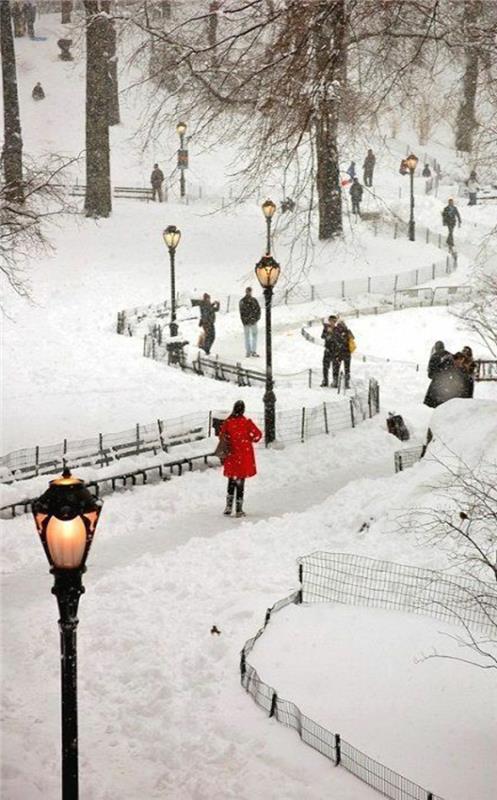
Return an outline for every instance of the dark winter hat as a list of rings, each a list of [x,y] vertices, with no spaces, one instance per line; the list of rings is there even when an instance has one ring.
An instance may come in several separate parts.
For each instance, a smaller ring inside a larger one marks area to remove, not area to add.
[[[245,412],[245,405],[244,401],[240,400],[237,400],[234,405],[232,412],[232,416],[238,416],[236,417],[242,416]]]
[[[336,321],[338,320],[338,316],[334,315],[330,315],[328,318],[328,321]]]

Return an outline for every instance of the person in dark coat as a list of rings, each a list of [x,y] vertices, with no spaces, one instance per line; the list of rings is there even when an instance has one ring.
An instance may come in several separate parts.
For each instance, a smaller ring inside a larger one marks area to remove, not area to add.
[[[259,302],[252,294],[252,288],[247,286],[244,297],[239,302],[239,311],[244,330],[246,357],[258,357],[257,350],[257,324],[261,316],[261,310]]]
[[[220,305],[218,301],[211,302],[210,294],[204,292],[202,299],[192,300],[192,306],[198,306],[200,309],[200,317],[199,326],[203,329],[204,337],[202,348],[208,356],[215,339],[216,334],[215,327],[216,312],[220,310]]]
[[[35,37],[34,24],[36,17],[36,6],[34,2],[24,2],[23,7],[23,13],[29,37],[33,40]]]
[[[453,232],[457,221],[459,228],[461,225],[461,217],[457,208],[454,204],[454,200],[450,197],[447,205],[442,212],[442,217],[443,225],[448,228],[448,236],[446,242],[449,247],[453,247],[454,245]]]
[[[437,342],[431,357],[428,369],[428,373],[431,378],[431,382],[423,402],[430,407],[435,408],[447,401],[454,398],[465,398],[470,397],[471,386],[468,374],[464,367],[464,353],[456,352],[453,356],[445,350],[442,342]],[[436,350],[437,344],[442,347]]]
[[[159,202],[163,202],[163,194],[162,185],[164,181],[164,175],[158,164],[154,164],[154,168],[151,174],[150,179],[151,184],[152,188],[152,198],[155,202],[156,196]]]
[[[475,375],[477,367],[476,361],[473,358],[473,353],[471,347],[467,346],[464,346],[461,352],[464,357],[463,368],[467,375],[467,397],[472,398],[474,395],[474,391]]]
[[[45,98],[45,94],[40,82],[37,82],[33,88],[32,93],[32,98],[37,101],[41,100]]]
[[[351,161],[350,165],[346,171],[352,181],[356,176],[356,165],[354,161]]]
[[[368,149],[367,155],[363,164],[363,182],[366,187],[372,187],[373,183],[373,175],[375,164],[376,159],[374,153],[372,149]]]
[[[422,173],[422,177],[427,178],[431,178],[432,176],[431,170],[429,164],[425,164]]]
[[[351,354],[349,344],[349,340],[353,335],[344,322],[340,320],[334,315],[330,315],[327,322],[324,322],[321,337],[324,341],[323,368],[323,380],[321,386],[325,387],[329,385],[329,368],[331,363],[333,379],[332,387],[337,389],[340,367],[343,361],[345,376],[345,388],[350,388],[350,370]]]
[[[225,439],[228,449],[228,453],[225,457],[223,475],[228,478],[226,505],[224,512],[227,516],[231,515],[236,492],[236,517],[246,516],[243,510],[244,488],[245,480],[255,475],[257,471],[253,444],[259,441],[262,437],[262,433],[252,420],[245,417],[245,403],[240,400],[235,403],[231,414],[222,425],[219,434],[220,440]]]
[[[352,203],[352,212],[358,214],[360,217],[360,204],[362,200],[363,192],[363,187],[359,182],[357,177],[355,177],[350,188],[349,192],[351,197]]]

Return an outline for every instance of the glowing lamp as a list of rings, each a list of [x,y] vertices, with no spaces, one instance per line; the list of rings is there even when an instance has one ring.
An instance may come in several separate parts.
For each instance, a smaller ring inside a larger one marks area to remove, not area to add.
[[[418,161],[418,160],[417,156],[412,153],[405,159],[405,163],[408,169],[413,172],[416,168]]]
[[[255,273],[260,284],[264,289],[269,288],[273,288],[277,283],[280,273],[280,266],[272,256],[264,255],[255,267]]]
[[[86,561],[103,504],[91,494],[81,479],[73,477],[68,469],[64,469],[62,476],[50,482],[48,490],[32,504],[32,510],[37,530],[50,565],[56,569],[71,570],[83,570]]]
[[[180,137],[184,135],[187,129],[187,124],[184,122],[179,122],[176,127],[177,132]]]
[[[276,204],[272,200],[268,199],[261,205],[264,216],[268,219],[272,218],[276,210]]]
[[[181,238],[181,231],[173,225],[169,225],[163,232],[163,236],[166,246],[171,250],[175,250]]]

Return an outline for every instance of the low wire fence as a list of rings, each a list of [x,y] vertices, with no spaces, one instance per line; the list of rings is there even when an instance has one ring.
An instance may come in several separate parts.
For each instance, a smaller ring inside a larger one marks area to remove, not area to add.
[[[420,445],[404,449],[394,452],[394,458],[395,472],[399,472],[409,468],[420,461],[426,450],[426,445]]]
[[[319,284],[299,284],[275,290],[273,297],[273,305],[292,305],[330,298],[348,299],[365,294],[391,295],[452,273],[458,265],[455,255],[447,254],[441,260],[413,269],[393,274],[370,276]],[[118,333],[130,335],[147,318],[152,326],[154,321],[164,321],[169,315],[169,308],[167,300],[157,304],[144,305],[118,311],[116,329]],[[215,298],[220,304],[220,313],[237,312],[241,294],[216,294]],[[427,241],[436,236],[430,230],[426,229]],[[407,224],[399,222],[394,229],[402,228]],[[441,247],[442,243],[437,240],[437,246]],[[178,301],[183,300],[178,293]]]
[[[263,626],[245,644],[241,652],[240,663],[241,684],[257,704],[271,717],[296,730],[303,741],[337,765],[342,766],[362,781],[392,800],[443,800],[440,796],[424,788],[361,751],[345,740],[339,733],[333,732],[306,716],[294,702],[281,698],[276,689],[263,681],[248,659],[257,641],[264,633],[273,615],[290,604],[315,603],[338,603],[400,611],[430,616],[464,626],[467,630],[476,629],[487,636],[497,630],[497,614],[494,589],[483,582],[454,579],[435,571],[377,560],[357,555],[317,552],[299,559],[300,589],[274,604],[266,613]]]

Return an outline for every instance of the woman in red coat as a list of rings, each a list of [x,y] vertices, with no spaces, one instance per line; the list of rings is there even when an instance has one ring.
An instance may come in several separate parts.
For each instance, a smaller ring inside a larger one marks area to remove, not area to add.
[[[228,478],[227,497],[224,515],[231,515],[236,489],[236,517],[244,517],[243,506],[244,484],[246,478],[253,476],[257,473],[253,444],[261,439],[262,433],[252,421],[244,416],[245,406],[244,401],[237,401],[234,405],[231,415],[224,422],[219,433],[220,441],[226,445],[227,454],[224,460],[224,476]]]

